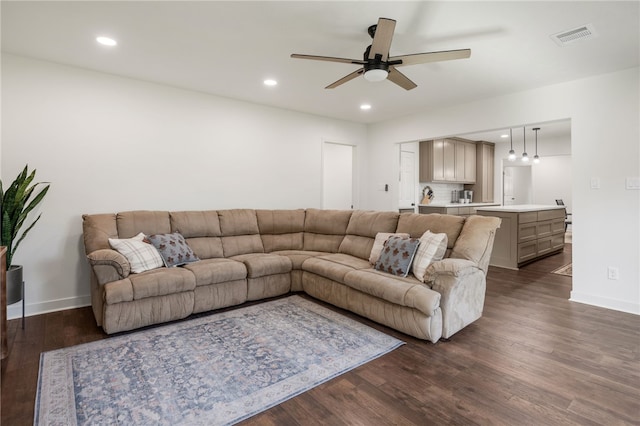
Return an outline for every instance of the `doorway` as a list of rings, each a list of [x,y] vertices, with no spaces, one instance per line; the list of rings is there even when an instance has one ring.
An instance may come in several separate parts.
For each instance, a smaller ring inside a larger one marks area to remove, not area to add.
[[[322,152],[322,209],[337,209],[342,210],[349,209],[353,209],[354,177],[355,146],[330,142],[324,142]]]

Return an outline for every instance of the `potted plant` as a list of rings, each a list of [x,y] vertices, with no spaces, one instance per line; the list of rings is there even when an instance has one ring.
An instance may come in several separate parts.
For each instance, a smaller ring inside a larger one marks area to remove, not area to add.
[[[12,265],[13,257],[18,246],[41,217],[41,214],[27,226],[26,221],[29,214],[43,199],[49,189],[49,184],[45,182],[32,183],[35,177],[36,171],[28,172],[28,164],[5,191],[2,180],[0,180],[0,201],[1,233],[0,245],[7,247],[6,257],[7,273],[7,304],[11,304],[22,300],[22,265]],[[26,227],[22,233],[19,232],[25,225]]]

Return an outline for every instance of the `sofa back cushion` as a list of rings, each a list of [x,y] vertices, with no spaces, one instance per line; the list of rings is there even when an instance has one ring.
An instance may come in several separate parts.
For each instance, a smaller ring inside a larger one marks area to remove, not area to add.
[[[307,209],[305,217],[303,249],[310,251],[317,251],[335,253],[337,252],[344,238],[346,231],[352,212],[351,210],[329,210]]]
[[[346,234],[339,248],[338,252],[352,255],[364,259],[369,259],[377,232],[389,233],[393,233],[397,227],[399,214],[395,212],[373,211],[354,211],[351,216],[346,230]]]
[[[130,238],[142,232],[146,235],[170,233],[171,229],[170,217],[168,211],[150,211],[142,210],[140,211],[130,211],[117,213],[116,218],[116,222],[118,233],[118,238]]]
[[[224,257],[229,257],[243,254],[256,253],[264,253],[264,247],[259,232],[256,213],[254,209],[232,209],[230,210],[219,210],[218,214],[222,235],[221,239],[224,253]]]
[[[465,222],[465,218],[458,216],[439,214],[435,213],[429,214],[416,214],[406,213],[400,215],[396,232],[400,233],[402,232],[410,234],[412,238],[419,238],[428,230],[434,233],[446,233],[448,238],[447,257],[455,245]]]
[[[297,210],[256,210],[257,221],[265,253],[280,250],[303,250],[304,223],[305,219],[305,210],[299,209]]]
[[[86,255],[100,249],[110,249],[108,238],[118,238],[118,235],[115,214],[86,214],[82,216],[83,220],[83,237]]]
[[[221,237],[222,233],[219,219],[217,211],[211,210],[205,211],[183,211],[170,213],[171,226],[172,232],[178,232],[185,238],[187,243],[199,259],[220,258],[224,255]]]
[[[478,264],[486,274],[492,251],[496,231],[500,224],[502,219],[495,217],[474,215],[467,218],[460,234],[457,240],[450,257],[470,260]]]

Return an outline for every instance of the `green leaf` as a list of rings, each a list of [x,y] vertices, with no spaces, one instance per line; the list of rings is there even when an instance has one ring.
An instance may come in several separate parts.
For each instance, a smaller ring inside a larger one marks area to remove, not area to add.
[[[11,266],[13,257],[17,248],[41,217],[41,214],[34,220],[30,223],[18,238],[20,231],[28,221],[29,215],[43,200],[47,193],[50,187],[49,182],[39,182],[33,183],[36,173],[35,168],[30,174],[27,164],[7,189],[0,179],[0,213],[1,219],[0,240],[0,244],[7,247],[7,268]]]

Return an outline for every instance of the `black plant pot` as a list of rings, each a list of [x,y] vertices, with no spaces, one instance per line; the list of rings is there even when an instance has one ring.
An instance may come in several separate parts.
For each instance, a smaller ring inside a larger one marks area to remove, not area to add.
[[[6,277],[7,293],[7,305],[11,305],[20,301],[23,299],[23,265],[11,265],[7,271]]]

